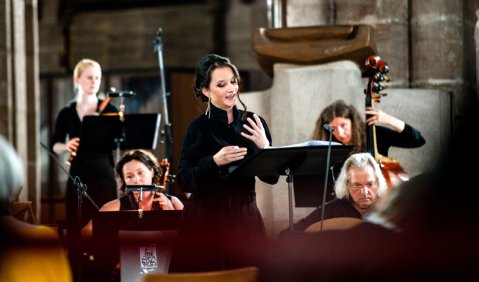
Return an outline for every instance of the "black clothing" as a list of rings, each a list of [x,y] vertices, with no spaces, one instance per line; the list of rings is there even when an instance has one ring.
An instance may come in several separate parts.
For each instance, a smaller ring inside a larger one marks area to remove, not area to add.
[[[92,152],[81,150],[81,140],[76,156],[71,163],[70,171],[70,175],[74,178],[78,176],[83,184],[87,185],[87,194],[91,197],[98,207],[100,207],[107,202],[117,198],[117,191],[114,173],[114,164],[112,150],[106,150],[102,151],[96,150]],[[52,147],[56,142],[64,143],[68,135],[69,139],[80,136],[81,122],[76,110],[76,102],[72,102],[69,106],[64,107],[59,113],[56,119],[55,130],[51,141]],[[78,219],[77,202],[78,204],[77,190],[75,186],[69,178],[67,183],[66,196],[66,200],[67,220],[69,224],[78,223]],[[83,198],[82,215],[82,226],[86,224],[97,211],[87,198]],[[107,113],[118,112],[117,108],[109,103],[101,113]],[[101,104],[102,100],[98,100],[98,106]]]
[[[190,124],[185,135],[179,166],[178,182],[183,191],[192,193],[184,206],[183,222],[179,230],[179,244],[174,253],[169,272],[201,271],[227,269],[251,265],[255,265],[256,254],[265,237],[265,231],[262,217],[256,204],[255,181],[255,176],[240,176],[228,177],[228,167],[240,163],[236,162],[224,166],[218,167],[213,160],[213,156],[222,148],[229,145],[236,145],[240,147],[246,147],[249,155],[258,149],[255,143],[239,135],[242,131],[250,134],[242,127],[247,121],[242,119],[243,111],[234,108],[234,121],[228,125],[226,112],[211,105],[210,119],[207,115],[201,115]],[[277,183],[278,175],[268,177],[258,177],[263,181],[272,184]],[[270,132],[263,118],[261,118],[267,137],[271,141]],[[247,112],[248,117],[253,118],[253,113]]]
[[[324,213],[324,220],[334,218],[343,217],[356,218],[361,219],[362,215],[355,209],[349,199],[341,199],[335,198],[335,199],[325,204]],[[307,216],[297,222],[292,226],[295,231],[304,231],[306,228],[315,223],[321,221],[321,213],[322,209],[321,206],[314,210]],[[289,229],[286,229],[280,232],[282,234]]]
[[[388,151],[390,147],[409,148],[416,148],[420,147],[425,144],[426,141],[419,131],[406,123],[403,131],[400,133],[391,129],[387,127],[381,126],[375,126],[376,134],[376,142],[378,153],[384,156],[388,156]]]

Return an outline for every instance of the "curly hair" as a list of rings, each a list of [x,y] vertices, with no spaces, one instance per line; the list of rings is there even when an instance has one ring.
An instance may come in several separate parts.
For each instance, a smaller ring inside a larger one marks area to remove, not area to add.
[[[351,129],[352,133],[351,140],[351,144],[355,144],[356,146],[352,153],[363,152],[367,151],[366,132],[366,125],[357,109],[351,104],[347,104],[344,100],[337,100],[325,108],[323,110],[317,120],[315,126],[315,128],[312,135],[312,139],[319,140],[328,140],[329,136],[329,132],[324,129],[323,126],[324,124],[328,124],[335,118],[340,117],[345,118],[351,120]]]
[[[162,171],[156,158],[151,152],[144,150],[139,149],[135,150],[131,150],[126,152],[117,163],[115,167],[115,170],[118,180],[121,184],[120,190],[124,193],[126,186],[125,181],[123,173],[123,166],[127,163],[133,160],[136,160],[142,163],[149,169],[153,169],[154,174],[153,175],[152,183],[156,185],[160,185],[160,179]]]

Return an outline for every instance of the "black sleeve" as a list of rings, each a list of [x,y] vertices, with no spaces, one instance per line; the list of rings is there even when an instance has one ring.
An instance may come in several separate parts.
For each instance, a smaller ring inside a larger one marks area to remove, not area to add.
[[[279,179],[279,175],[277,176],[262,176],[258,177],[260,180],[266,183],[271,184],[275,184],[277,183]],[[266,122],[263,118],[259,116],[265,130],[266,135],[270,143],[270,146],[272,146],[272,139],[269,128]]]
[[[387,127],[381,126],[376,126],[376,132],[378,151],[382,156],[388,156],[388,151],[390,147],[407,148],[416,148],[420,147],[425,144],[426,141],[419,131],[406,123],[404,130],[400,133],[391,129]]]
[[[201,191],[213,186],[212,184],[219,176],[219,168],[213,160],[213,155],[206,152],[206,146],[202,143],[207,139],[203,135],[201,127],[198,123],[193,122],[187,129],[183,143],[181,155],[179,162],[179,172],[177,177],[178,183],[182,188],[184,192],[196,192]]]
[[[58,114],[56,118],[54,130],[53,135],[51,139],[51,146],[52,148],[55,143],[65,143],[67,135],[68,135],[68,108],[63,108]]]

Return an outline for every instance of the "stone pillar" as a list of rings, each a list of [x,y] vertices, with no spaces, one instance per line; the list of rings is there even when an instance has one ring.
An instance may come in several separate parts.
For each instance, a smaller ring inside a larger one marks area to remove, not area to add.
[[[463,42],[464,38],[463,33],[464,29],[463,10],[463,1],[438,0],[429,0],[425,1],[412,1],[411,14],[412,67],[411,74],[411,83],[414,88],[431,88],[442,89],[453,93],[453,115],[456,116],[460,111],[464,97],[464,55]]]
[[[0,21],[0,109],[1,113],[0,118],[0,133],[12,143],[24,163],[25,179],[25,184],[19,196],[20,201],[32,201],[37,217],[39,216],[40,197],[39,184],[39,165],[38,144],[39,128],[38,124],[39,110],[38,103],[39,99],[38,74],[38,39],[36,7],[36,0],[9,0],[0,2],[1,23]]]
[[[395,87],[409,87],[409,59],[408,18],[408,1],[386,0],[362,1],[340,0],[335,0],[336,18],[334,23],[338,25],[345,24],[366,24],[374,27],[374,36],[378,55],[387,63],[391,71],[390,76],[392,79],[390,86]]]
[[[39,52],[38,15],[38,0],[26,0],[25,7],[25,18],[26,62],[25,70],[26,82],[27,136],[28,143],[27,144],[28,149],[27,154],[27,172],[26,179],[28,182],[29,191],[28,192],[29,198],[33,203],[33,207],[38,220],[40,220],[41,214],[41,192],[40,169],[41,165],[40,158],[40,98],[39,75]]]
[[[2,113],[0,116],[0,134],[4,136],[7,140],[12,141],[13,137],[12,121],[13,117],[12,98],[13,100],[12,89],[12,78],[11,53],[12,46],[11,39],[11,8],[11,1],[1,1],[0,4],[0,112]]]
[[[334,5],[333,0],[288,0],[286,4],[286,11],[282,11],[286,14],[286,27],[316,26],[319,25],[329,25],[334,24]]]

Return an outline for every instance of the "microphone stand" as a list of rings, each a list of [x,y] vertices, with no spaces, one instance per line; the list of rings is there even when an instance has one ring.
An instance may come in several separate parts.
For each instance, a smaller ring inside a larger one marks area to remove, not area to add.
[[[82,216],[82,211],[83,195],[91,202],[94,207],[98,210],[100,209],[91,197],[86,192],[87,188],[86,184],[83,184],[78,176],[73,177],[68,171],[54,155],[48,148],[46,145],[40,142],[41,146],[45,149],[50,156],[66,174],[76,188],[77,194],[77,206],[78,218],[77,222],[79,233],[80,231],[79,238],[81,238],[81,230],[82,226],[81,222]],[[81,281],[81,258],[82,254],[81,249],[81,240],[79,240],[78,245],[78,251],[77,256],[79,266],[78,273],[78,281]]]
[[[86,193],[87,188],[86,184],[83,184],[78,176],[72,177],[72,176],[68,171],[54,155],[48,148],[45,144],[41,143],[40,142],[41,145],[47,152],[50,156],[67,175],[68,177],[77,188],[77,193],[79,197],[78,203],[79,202],[80,203],[83,201],[81,200],[82,196],[84,196],[91,202],[94,207],[98,210],[100,209],[98,206],[90,196]],[[78,211],[79,211],[79,215],[81,215],[81,206],[79,206]]]
[[[157,30],[156,37],[154,43],[154,51],[158,51],[158,57],[160,74],[161,78],[161,89],[163,109],[164,120],[165,122],[164,127],[163,134],[165,138],[165,144],[166,146],[165,151],[167,159],[171,160],[173,153],[173,143],[171,131],[171,124],[169,120],[168,110],[166,97],[167,93],[166,92],[164,72],[163,61],[163,50],[161,37],[163,32],[161,27]]]
[[[325,176],[324,185],[323,197],[321,207],[321,217],[320,232],[322,232],[323,228],[324,215],[326,198],[329,173],[330,159],[331,152],[332,138],[332,133],[335,129],[327,124],[324,124],[323,127],[325,129],[329,132],[329,139],[327,155],[326,168]],[[334,178],[334,174],[332,173],[332,174]]]

